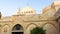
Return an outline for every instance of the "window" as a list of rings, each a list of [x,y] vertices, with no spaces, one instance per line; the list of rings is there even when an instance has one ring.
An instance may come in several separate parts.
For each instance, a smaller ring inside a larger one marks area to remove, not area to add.
[[[16,25],[16,30],[20,30],[20,25]]]
[[[14,30],[19,30],[23,29],[21,25],[18,24],[14,26],[13,29]]]

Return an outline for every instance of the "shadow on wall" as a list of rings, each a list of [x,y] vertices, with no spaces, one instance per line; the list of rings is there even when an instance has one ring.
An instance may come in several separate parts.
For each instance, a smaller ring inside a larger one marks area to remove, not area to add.
[[[60,7],[56,12],[54,16],[56,19],[57,23],[59,27],[58,28],[60,33]]]
[[[56,12],[54,16],[56,18],[58,18],[60,15],[60,7]]]

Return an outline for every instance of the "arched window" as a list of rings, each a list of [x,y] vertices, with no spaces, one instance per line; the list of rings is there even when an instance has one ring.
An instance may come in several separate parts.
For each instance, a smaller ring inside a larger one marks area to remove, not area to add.
[[[23,28],[20,24],[16,24],[13,28],[12,30],[12,34],[18,33],[19,34],[23,34]]]
[[[18,24],[14,26],[13,29],[14,30],[18,30],[22,29],[22,26]]]

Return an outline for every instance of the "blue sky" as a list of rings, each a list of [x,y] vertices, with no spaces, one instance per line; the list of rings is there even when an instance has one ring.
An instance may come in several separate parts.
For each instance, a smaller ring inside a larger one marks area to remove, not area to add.
[[[54,0],[0,0],[0,12],[1,12],[3,16],[10,16],[14,14],[16,11],[17,13],[18,8],[22,8],[21,9],[27,6],[28,3],[28,7],[29,6],[35,9],[35,11],[36,9],[38,14],[42,12],[43,8],[45,8],[47,6],[52,4]]]

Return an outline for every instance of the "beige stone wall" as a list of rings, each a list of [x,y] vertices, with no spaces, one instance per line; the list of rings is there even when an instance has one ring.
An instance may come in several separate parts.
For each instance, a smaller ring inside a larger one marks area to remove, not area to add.
[[[56,16],[55,15],[57,15],[58,16],[58,13],[60,14],[60,13],[54,9],[53,7],[50,6],[46,7],[43,11],[43,13],[42,14],[34,14],[34,15],[14,15],[10,17],[4,17],[0,20],[0,34],[12,34],[12,30],[13,28],[16,24],[20,24],[23,28],[24,31],[23,30],[24,34],[30,34],[30,30],[32,30],[33,28],[35,28],[35,27],[43,27],[43,29],[46,29],[46,34],[58,34],[59,33],[59,25],[58,25],[58,22],[56,21]],[[27,8],[26,9],[27,9]],[[25,10],[25,9],[24,9]],[[32,11],[33,11],[33,10]],[[58,13],[57,13],[58,12]]]
[[[39,27],[43,27],[45,29],[48,30],[46,31],[46,34],[58,34],[58,25],[55,20],[49,20],[49,19],[48,20],[45,20],[47,18],[45,17],[45,19],[42,18],[40,19],[40,15],[37,16],[37,15],[36,16],[13,16],[12,18],[14,18],[14,19],[12,19],[13,21],[0,21],[0,24],[1,26],[0,26],[0,34],[8,34],[9,33],[9,34],[12,34],[12,30],[14,26],[17,24],[20,24],[23,28],[24,31],[23,32],[24,32],[24,34],[27,34],[27,33],[30,34],[30,30],[31,30],[37,26]],[[9,28],[7,29],[8,32],[4,33],[4,30],[6,30],[6,28]],[[52,30],[50,31],[50,30]],[[49,31],[47,32],[47,31]],[[48,32],[50,32],[48,33]],[[43,17],[43,16],[42,16]],[[16,18],[15,18],[16,17]],[[39,18],[38,17],[39,17]],[[31,19],[30,19],[31,18]],[[33,18],[33,19],[32,18]],[[52,33],[51,33],[52,32]]]
[[[9,29],[9,34],[11,34],[12,33],[12,29],[16,24],[20,24],[23,27],[24,30],[24,34],[27,34],[28,31],[28,34],[31,34],[29,33],[31,29],[33,29],[35,27],[38,26],[38,27],[44,27],[44,28],[47,27],[48,32],[50,29],[51,28],[52,31],[54,31],[52,33],[55,32],[55,30],[57,30],[58,28],[57,27],[58,26],[56,22],[53,21],[40,21],[40,22],[36,21],[34,22],[34,21],[30,21],[29,23],[28,21],[22,21],[21,22],[18,20],[18,21],[14,21],[14,22],[1,22],[0,25],[3,25],[0,27],[1,28],[1,32],[0,32],[1,34],[6,34],[6,33],[3,33],[5,27],[7,27]],[[50,28],[48,28],[50,26]],[[51,28],[52,26],[53,28]],[[52,30],[52,29],[54,29],[54,30]],[[51,25],[48,24],[51,24]],[[58,32],[56,31],[56,32]],[[47,26],[48,25],[48,26]],[[50,34],[50,33],[49,33]],[[55,33],[54,34],[55,34]]]

